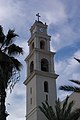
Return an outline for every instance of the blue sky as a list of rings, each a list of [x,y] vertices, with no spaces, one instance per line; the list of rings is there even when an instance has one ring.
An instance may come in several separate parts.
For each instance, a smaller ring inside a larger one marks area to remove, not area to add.
[[[28,55],[28,51],[27,40],[29,39],[30,35],[30,34],[29,30],[31,26],[35,21],[37,19],[35,14],[39,12],[41,16],[40,20],[47,23],[48,27],[48,34],[51,35],[51,51],[56,51],[55,60],[55,70],[58,75],[59,73],[59,76],[57,80],[57,89],[58,97],[61,97],[59,98],[64,99],[67,94],[68,93],[64,93],[58,89],[59,86],[65,84],[70,84],[69,79],[79,79],[80,77],[79,73],[80,69],[78,62],[73,59],[75,57],[80,58],[80,0],[44,0],[46,1],[40,0],[6,0],[0,0],[0,24],[3,26],[5,34],[6,34],[9,28],[15,28],[16,33],[20,36],[17,40],[17,42],[16,43],[23,47],[24,51],[24,55],[19,57],[20,61],[22,62],[24,66],[26,66],[25,62],[24,61],[25,57]],[[9,92],[10,91],[7,91],[7,95],[6,104],[8,110],[10,114],[8,118],[8,120],[21,120],[25,119],[25,115],[26,107],[25,103],[26,101],[26,95],[25,97],[26,92],[25,85],[24,87],[23,82],[26,78],[26,67],[24,67],[21,73],[21,79],[19,83],[17,84],[16,85],[11,95]]]

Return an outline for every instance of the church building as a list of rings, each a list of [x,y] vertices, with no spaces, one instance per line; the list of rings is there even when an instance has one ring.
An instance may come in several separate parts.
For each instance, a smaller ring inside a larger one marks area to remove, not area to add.
[[[51,36],[47,34],[48,25],[39,20],[39,14],[37,14],[38,20],[36,20],[33,24],[30,29],[31,36],[29,40],[28,41],[29,50],[29,54],[26,58],[25,60],[27,65],[27,78],[24,82],[24,83],[26,87],[26,120],[46,120],[45,116],[43,114],[39,109],[39,104],[40,106],[42,102],[48,101],[50,105],[54,107],[55,101],[57,99],[56,86],[56,80],[58,76],[55,72],[54,67],[54,58],[55,52],[51,52],[50,50],[50,46]]]

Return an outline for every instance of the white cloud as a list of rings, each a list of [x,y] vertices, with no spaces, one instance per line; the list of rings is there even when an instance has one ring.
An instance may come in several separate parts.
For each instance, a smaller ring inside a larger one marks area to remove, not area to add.
[[[74,57],[79,58],[80,60],[80,50],[76,51],[76,53],[74,53]]]
[[[78,62],[75,61],[73,57],[70,58],[65,61],[60,61],[56,63],[56,71],[60,76],[59,77],[60,81],[59,84],[61,84],[61,83],[63,84],[68,81],[65,80],[74,79],[74,76],[77,76],[75,77],[79,76],[79,73],[77,71],[79,65]]]
[[[51,37],[52,42],[51,40],[52,45],[51,43],[51,49],[55,50],[56,51],[62,47],[60,44],[62,43],[60,43],[61,41],[60,35],[61,34],[57,33]],[[53,45],[54,43],[54,47]]]
[[[58,0],[49,0],[51,1],[46,0],[48,1],[44,2],[41,12],[42,15],[45,21],[47,21],[48,25],[52,23],[55,24],[57,24],[59,21],[59,23],[66,20],[66,15],[64,6],[62,2]],[[45,8],[44,6],[45,4]],[[43,10],[43,11],[42,12],[42,10]]]
[[[14,88],[11,94],[10,95],[8,91],[8,93],[6,103],[9,103],[11,105],[6,104],[7,108],[7,109],[10,114],[8,118],[8,120],[15,118],[14,119],[18,118],[16,119],[18,120],[25,119],[25,111],[26,107],[25,109],[26,105],[25,106],[26,102],[25,99],[26,101],[25,97],[26,99],[25,94],[26,96],[25,90],[26,92],[25,87],[22,82],[20,83],[21,82],[17,83],[17,84]]]
[[[57,89],[60,89],[58,88],[62,85],[71,85],[73,84],[69,81],[70,79],[79,80],[80,76],[79,70],[79,66],[78,62],[74,59],[74,55],[79,55],[80,51],[78,51],[74,53],[73,56],[69,57],[71,58],[66,59],[66,62],[65,60],[61,61],[59,61],[55,64],[56,66],[56,71],[59,75],[58,79],[57,80]],[[66,95],[71,94],[68,92],[66,93],[62,91],[58,90],[57,90],[58,92],[58,97],[62,98],[61,99],[65,98]]]
[[[67,65],[66,61],[58,61],[60,62],[55,62],[55,68],[57,73],[59,74],[63,72]]]
[[[80,38],[79,33],[76,33],[69,25],[69,24],[62,26],[62,29],[60,26],[59,30],[54,34],[53,32],[52,39],[52,46],[54,46],[54,49],[57,51],[64,47],[69,46],[75,43],[76,42],[78,42]],[[53,27],[54,27],[54,26],[53,25]]]
[[[10,28],[15,28],[15,30],[18,34],[21,37],[19,38],[17,43],[21,46],[22,46],[25,52],[24,55],[19,57],[20,60],[24,65],[25,66],[23,70],[22,71],[21,78],[21,82],[16,85],[11,95],[8,95],[7,102],[11,103],[10,104],[10,106],[7,106],[10,113],[10,118],[9,116],[8,120],[20,120],[25,119],[25,98],[26,100],[25,93],[25,86],[23,86],[22,81],[24,81],[26,77],[26,65],[24,62],[25,57],[26,57],[29,52],[27,44],[27,40],[29,37],[29,29],[33,23],[35,19],[37,19],[35,15],[36,15],[36,13],[40,12],[41,16],[40,20],[47,22],[47,23],[49,26],[49,28],[52,23],[54,28],[54,25],[56,25],[60,28],[58,29],[57,29],[56,33],[52,35],[51,49],[52,51],[57,50],[59,50],[65,46],[71,45],[73,43],[80,37],[79,33],[74,31],[74,30],[70,23],[68,23],[69,18],[74,17],[75,11],[77,12],[77,4],[74,12],[73,10],[68,12],[68,13],[66,12],[68,8],[65,7],[65,3],[59,0],[45,0],[47,1],[39,0],[41,1],[36,0],[30,1],[32,0],[6,0],[0,0],[0,24],[2,24],[5,31],[6,31]],[[75,79],[79,77],[79,75],[77,72],[78,62],[73,59],[74,56],[80,58],[80,51],[77,51],[75,54],[65,61],[66,60],[62,61],[59,60],[56,64],[56,72],[60,75],[57,81],[57,85],[58,87],[61,85],[69,82],[68,79],[75,78]],[[60,95],[62,96],[63,99],[64,95],[64,93],[63,95],[61,91]],[[50,33],[54,32],[55,31],[50,31]],[[22,99],[20,98],[18,97],[22,97]],[[78,27],[79,26],[75,27],[78,28]],[[73,6],[73,3],[72,4]]]
[[[8,23],[7,21],[11,22],[11,24],[15,23],[16,21],[20,26],[19,22],[20,23],[23,25],[25,21],[26,25],[28,21],[28,25],[32,20],[35,21],[33,20],[37,17],[32,15],[37,13],[35,12],[40,12],[42,16],[41,20],[42,19],[43,20],[44,18],[44,21],[48,22],[48,24],[54,23],[55,24],[57,22],[61,22],[61,21],[66,19],[66,15],[65,11],[64,6],[59,0],[55,1],[57,0],[52,1],[54,0],[47,1],[49,0],[45,1],[39,1],[36,0],[31,2],[29,1],[28,0],[27,4],[25,0],[22,1],[22,0],[15,2],[17,1],[11,0],[12,1],[8,0],[6,4],[6,0],[3,0],[0,5],[0,17],[1,15],[0,19],[1,17],[0,21],[3,23],[5,22],[7,25]],[[33,6],[36,5],[36,8]],[[44,3],[42,5],[42,2]]]

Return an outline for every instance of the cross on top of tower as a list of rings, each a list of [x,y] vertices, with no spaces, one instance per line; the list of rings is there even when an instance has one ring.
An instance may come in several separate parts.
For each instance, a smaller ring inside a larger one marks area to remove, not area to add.
[[[38,21],[39,21],[39,17],[41,17],[38,12],[36,15],[38,17]]]

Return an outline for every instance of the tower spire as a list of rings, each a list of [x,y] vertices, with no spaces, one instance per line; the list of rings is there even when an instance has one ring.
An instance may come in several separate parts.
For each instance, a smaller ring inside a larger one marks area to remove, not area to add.
[[[41,17],[38,12],[36,15],[38,18],[38,22],[39,20],[39,18]]]

